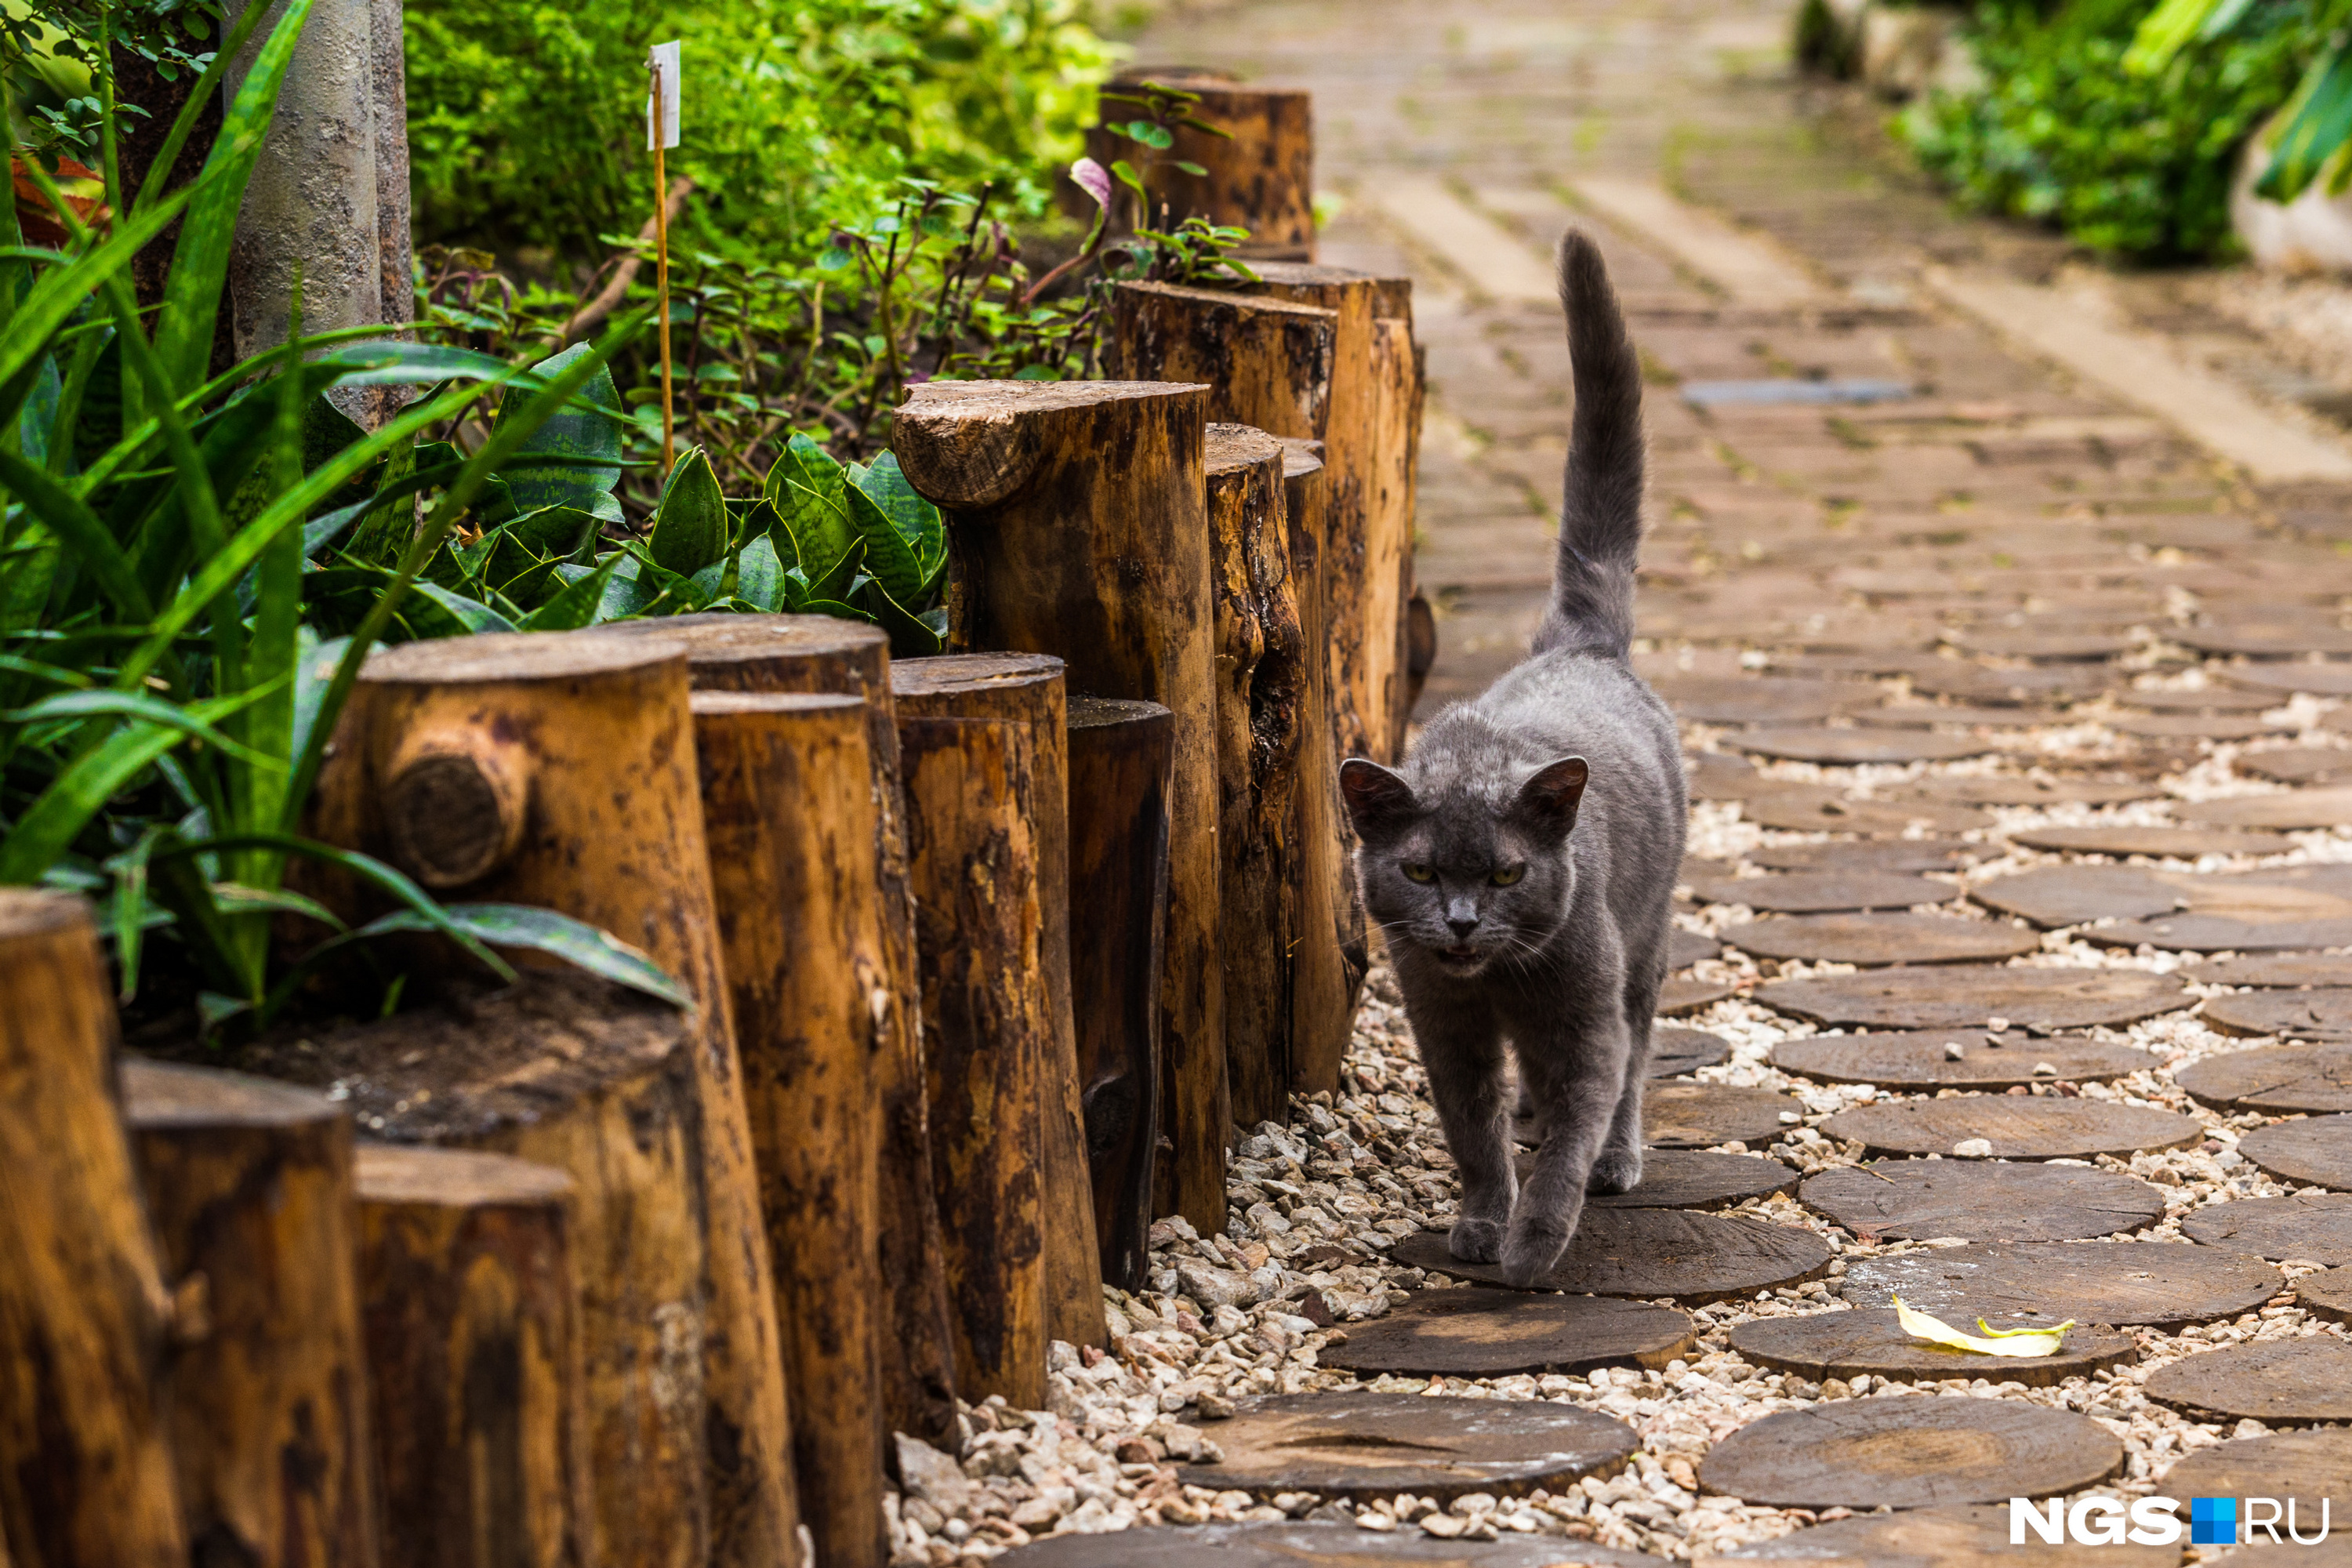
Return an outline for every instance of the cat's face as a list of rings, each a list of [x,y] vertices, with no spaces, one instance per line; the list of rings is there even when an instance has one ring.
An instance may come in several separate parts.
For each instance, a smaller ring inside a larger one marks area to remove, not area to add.
[[[1392,944],[1409,945],[1450,974],[1467,978],[1492,967],[1533,959],[1567,914],[1573,890],[1572,866],[1563,851],[1588,775],[1583,760],[1567,757],[1540,769],[1514,792],[1424,788],[1425,800],[1398,773],[1361,759],[1349,760],[1340,771],[1343,792],[1364,849],[1360,862],[1367,911]]]

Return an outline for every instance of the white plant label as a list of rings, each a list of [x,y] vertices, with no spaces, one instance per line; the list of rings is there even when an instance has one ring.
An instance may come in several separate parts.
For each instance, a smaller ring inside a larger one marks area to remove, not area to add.
[[[680,41],[675,40],[650,47],[647,58],[648,68],[656,79],[661,113],[658,128],[655,121],[656,92],[649,90],[646,110],[647,150],[677,148],[680,143],[680,102],[681,88]]]

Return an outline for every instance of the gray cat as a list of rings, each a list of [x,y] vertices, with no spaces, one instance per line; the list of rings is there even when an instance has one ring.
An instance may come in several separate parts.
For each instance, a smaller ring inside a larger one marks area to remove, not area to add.
[[[1668,971],[1671,897],[1684,851],[1687,806],[1675,720],[1628,663],[1643,479],[1640,368],[1601,257],[1589,237],[1570,232],[1557,259],[1573,369],[1575,405],[1552,600],[1528,658],[1474,701],[1451,706],[1429,721],[1400,769],[1352,758],[1341,767],[1342,788],[1360,838],[1360,886],[1386,941],[1463,1189],[1449,1250],[1463,1261],[1500,1262],[1512,1284],[1534,1285],[1556,1267],[1578,1226],[1587,1192],[1622,1193],[1641,1179],[1643,1087],[1656,997]],[[1524,1191],[1515,1176],[1507,1039],[1543,1142]]]

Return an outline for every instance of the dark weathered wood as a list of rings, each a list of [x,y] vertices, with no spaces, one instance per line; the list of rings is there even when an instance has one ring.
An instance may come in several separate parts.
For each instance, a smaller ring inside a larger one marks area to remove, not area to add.
[[[2020,658],[2036,661],[2069,662],[2103,660],[2130,652],[2137,646],[2129,637],[2106,633],[2063,633],[1990,629],[1946,634],[1946,640],[1970,652],[1999,658]]]
[[[2084,1099],[1997,1095],[1969,1095],[1946,1099],[1887,1102],[1859,1107],[1826,1119],[1820,1126],[1826,1137],[1861,1142],[1874,1154],[1952,1155],[1965,1142],[1980,1141],[1990,1144],[1989,1157],[2008,1160],[2086,1159],[2099,1153],[2117,1155],[2182,1147],[2203,1140],[2203,1127],[2193,1119],[2153,1109]]]
[[[2200,1450],[2179,1461],[2157,1479],[2164,1494],[2180,1498],[2258,1496],[2304,1500],[2332,1498],[2352,1469],[2352,1430],[2322,1429],[2236,1439]],[[2316,1526],[2315,1503],[2301,1500],[2297,1523],[2307,1536]],[[2323,1549],[2289,1547],[2294,1561],[2321,1561]],[[2332,1528],[2329,1549],[2344,1531]]]
[[[2196,1242],[2278,1261],[2297,1260],[2334,1267],[2352,1263],[2352,1194],[2303,1194],[2273,1198],[2243,1199],[2208,1205],[2181,1219],[2181,1232]]]
[[[2144,715],[2124,713],[2108,715],[2099,721],[2120,733],[2155,740],[2244,741],[2292,730],[2296,725],[2245,715],[2187,713],[2158,713]]]
[[[1206,1552],[1223,1568],[1298,1568],[1301,1563],[1328,1563],[1347,1567],[1392,1563],[1430,1564],[1433,1568],[1656,1568],[1660,1558],[1563,1536],[1506,1534],[1493,1542],[1444,1539],[1412,1528],[1380,1533],[1362,1530],[1352,1522],[1284,1521],[1138,1528],[1104,1534],[1070,1533],[1039,1540],[1005,1555],[1006,1568],[1197,1568]],[[2340,1568],[2335,1563],[2313,1562],[2306,1568]]]
[[[2196,983],[2261,988],[2296,988],[2327,986],[2352,986],[2352,954],[2289,952],[2207,962],[2189,966],[2180,973]]]
[[[1651,1079],[1666,1079],[1696,1071],[1698,1068],[1718,1064],[1728,1058],[1728,1043],[1719,1036],[1702,1030],[1670,1026],[1654,1028],[1646,1071]]]
[[[2332,747],[2287,747],[2240,752],[2232,763],[2238,773],[2287,784],[2342,784],[2352,780],[2352,751]]]
[[[1989,962],[2039,951],[2042,942],[2036,932],[1999,921],[1939,915],[1902,912],[1866,914],[1826,914],[1748,922],[1724,929],[1722,940],[1744,951],[1764,958],[1849,963],[1863,966]]]
[[[1068,700],[1070,838],[1070,942],[1075,1036],[1100,1267],[1104,1281],[1127,1291],[1140,1289],[1145,1275],[1160,1122],[1160,985],[1167,893],[1168,796],[1173,752],[1172,718],[1160,704],[1078,697]]]
[[[401,787],[414,767],[459,763],[519,785],[499,796],[525,803],[513,853],[461,889],[467,898],[551,908],[584,921],[647,952],[694,995],[698,1113],[707,1227],[703,1397],[708,1401],[710,1550],[718,1568],[760,1568],[795,1557],[798,1518],[790,1457],[790,1422],[772,1271],[711,889],[694,757],[686,647],[676,640],[583,634],[502,635],[413,642],[372,658],[340,729],[352,752],[341,782],[322,776],[322,793],[350,792],[360,799],[349,840],[404,863],[400,845],[430,837],[429,814]]]
[[[574,1568],[590,1561],[593,1493],[589,1467],[586,1384],[568,1219],[572,1184],[562,1170],[501,1155],[363,1142],[356,1150],[361,1286],[387,1562],[393,1563]]]
[[[887,1436],[881,1368],[888,1336],[879,1249],[887,976],[873,854],[877,814],[864,702],[852,696],[701,691],[691,698],[707,840],[774,1282],[791,1405],[823,1416],[797,1422],[793,1434],[795,1482],[821,1563],[882,1568],[889,1554],[881,1499]]]
[[[1248,425],[1273,436],[1323,440],[1328,433],[1339,323],[1335,310],[1263,296],[1148,282],[1126,282],[1113,289],[1104,369],[1120,381],[1204,384],[1209,389],[1207,417],[1212,421]]]
[[[2238,1151],[2261,1169],[2279,1178],[2339,1191],[2352,1191],[2352,1113],[2289,1120],[2251,1131],[2239,1140]]]
[[[1904,1383],[1983,1378],[1996,1384],[2013,1381],[2038,1387],[2053,1387],[2071,1377],[2084,1377],[2102,1368],[2137,1362],[2137,1342],[2126,1332],[2079,1325],[2069,1330],[2060,1351],[2043,1356],[1996,1356],[1958,1350],[1915,1339],[1900,1326],[1894,1309],[1821,1312],[1754,1321],[1734,1327],[1729,1346],[1755,1364],[1819,1381],[1864,1375]],[[1954,1325],[1973,1333],[1974,1323]]]
[[[1318,1363],[1362,1375],[1496,1377],[1527,1373],[1577,1373],[1601,1366],[1638,1365],[1658,1369],[1692,1350],[1696,1340],[1690,1317],[1679,1311],[1601,1297],[1534,1295],[1477,1288],[1421,1291],[1381,1318],[1349,1327],[1346,1342],[1327,1348]]]
[[[120,1113],[113,1058],[118,1038],[113,1002],[87,904],[67,894],[12,889],[0,892],[0,1363],[11,1370],[0,1379],[0,1557],[42,1568],[181,1568],[189,1561],[160,1384],[171,1304]]]
[[[1704,981],[1685,976],[1670,976],[1661,987],[1654,1009],[1658,1017],[1678,1017],[1694,1016],[1717,1002],[1736,994],[1738,987],[1730,982]]]
[[[1386,697],[1382,723],[1391,756],[1400,756],[1421,679],[1414,673],[1415,540],[1419,447],[1424,415],[1425,379],[1421,353],[1413,340],[1410,299],[1411,277],[1377,279],[1372,338],[1374,465],[1369,495],[1367,639],[1385,641],[1390,673],[1381,687]],[[1436,626],[1423,604],[1428,636],[1433,645]]]
[[[1969,807],[1906,798],[1854,799],[1811,785],[1767,793],[1742,805],[1742,817],[1759,826],[1793,831],[1847,833],[1897,838],[1915,830],[1946,835],[1990,826],[1993,820],[1985,813]]]
[[[1613,1209],[1588,1208],[1560,1265],[1534,1289],[1697,1304],[1748,1296],[1816,1277],[1827,1269],[1830,1247],[1811,1231],[1741,1217],[1656,1209]],[[1466,1263],[1452,1258],[1444,1231],[1424,1231],[1402,1238],[1391,1251],[1393,1261],[1486,1285],[1507,1286],[1499,1265]]]
[[[1163,1122],[1173,1145],[1171,1207],[1205,1230],[1224,1225],[1223,1146],[1229,1124],[1218,966],[1214,632],[1202,454],[1207,388],[1172,384],[935,382],[919,386],[894,418],[893,447],[913,486],[947,513],[951,556],[949,608],[954,647],[1050,653],[1066,660],[1068,688],[1089,695],[1160,702],[1174,714],[1168,921],[1162,992]]]
[[[206,1557],[269,1568],[332,1563],[371,1568],[380,1560],[381,1526],[358,1282],[358,1225],[352,1182],[352,1124],[344,1109],[318,1093],[228,1072],[131,1059],[122,1065],[123,1110],[167,1276],[181,1281],[204,1277],[206,1333],[177,1354],[171,1368],[167,1418],[188,1542]]]
[[[1587,1205],[1591,1208],[1644,1208],[1706,1209],[1731,1207],[1746,1200],[1796,1191],[1799,1173],[1778,1162],[1760,1157],[1699,1151],[1651,1149],[1644,1153],[1642,1181],[1627,1192],[1613,1194],[1587,1193]],[[1532,1172],[1535,1154],[1526,1151],[1516,1157],[1522,1184]]]
[[[1631,1428],[1597,1413],[1570,1405],[1383,1394],[1340,1394],[1279,1396],[1251,1401],[1214,1430],[1225,1460],[1215,1466],[1185,1467],[1177,1473],[1186,1483],[1244,1490],[1264,1498],[1294,1491],[1360,1499],[1410,1493],[1446,1501],[1473,1492],[1518,1496],[1542,1486],[1556,1492],[1584,1476],[1607,1477],[1621,1469],[1640,1441]]]
[[[1990,668],[1960,661],[1940,659],[1910,672],[1914,692],[1990,705],[2019,705],[2054,699],[2084,698],[2099,695],[2116,684],[2113,675],[2099,667]]]
[[[1974,805],[2032,805],[2077,803],[2096,805],[2122,804],[2161,797],[2166,793],[2155,784],[2142,781],[2064,777],[2053,778],[2014,775],[1929,779],[1917,786],[1924,796],[1949,799]]]
[[[1897,969],[1882,973],[1783,982],[1759,988],[1754,997],[1769,1007],[1827,1026],[1914,1029],[1987,1026],[1994,1017],[2028,1028],[2061,1029],[2129,1023],[2189,1005],[2180,981],[2137,970],[2064,970],[2009,968]]]
[[[1846,730],[1793,728],[1739,731],[1726,736],[1726,742],[1742,751],[1766,757],[1842,765],[1947,761],[1982,754],[1996,748],[1991,742],[1965,735],[1921,731],[1913,733],[1855,729]]]
[[[2202,1016],[2216,1028],[2226,1033],[2251,1036],[2274,1036],[2308,1040],[2338,1041],[2352,1038],[2352,987],[2325,987],[2288,991],[2276,989],[2208,998]]]
[[[2352,1042],[2241,1051],[2207,1058],[2177,1070],[2176,1082],[2198,1100],[2233,1110],[2261,1110],[2273,1114],[2352,1111]],[[2213,998],[2210,1003],[2238,998]]]
[[[2352,821],[2352,787],[2325,788],[2177,804],[2172,811],[2176,820],[2188,824],[2221,828],[2287,831],[2329,828]]]
[[[1933,1092],[1943,1088],[2004,1089],[2017,1084],[2103,1081],[2158,1066],[2154,1058],[2134,1047],[2067,1036],[2036,1038],[2017,1030],[1997,1035],[1980,1027],[1832,1035],[1785,1040],[1772,1048],[1771,1062],[1781,1070],[1829,1082],[1865,1083],[1906,1093]]]
[[[2012,843],[2037,849],[2123,857],[2135,855],[2191,858],[2205,855],[2258,855],[2281,853],[2293,847],[2278,836],[2136,826],[2130,826],[2036,827],[2011,830],[2006,835]]]
[[[884,1358],[884,1389],[890,1429],[940,1444],[956,1437],[956,1409],[941,1238],[930,1168],[913,927],[887,636],[877,626],[831,616],[717,613],[618,623],[599,630],[685,642],[694,690],[848,695],[863,700],[877,816],[875,857],[887,967],[886,1055],[878,1063],[887,1153],[881,1163],[879,1254],[888,1293],[894,1353]]]
[[[1983,1319],[1996,1328],[2048,1327],[2071,1318],[2079,1323],[2170,1328],[2238,1315],[2262,1306],[2284,1285],[2278,1270],[2251,1256],[2172,1243],[2171,1242],[1987,1243],[1851,1260],[1839,1292],[1856,1306],[1883,1307],[1896,1294],[1908,1305],[1956,1323]]]
[[[1685,969],[1703,960],[1721,957],[1724,943],[1714,938],[1676,928],[1670,935],[1668,963],[1670,970]]]
[[[1172,145],[1160,156],[1151,177],[1154,199],[1165,208],[1147,214],[1146,228],[1171,229],[1193,215],[1251,232],[1242,255],[1309,262],[1315,256],[1313,102],[1308,90],[1244,85],[1228,77],[1191,69],[1165,70],[1137,67],[1120,71],[1108,91],[1134,93],[1145,82],[1159,82],[1200,95],[1194,116],[1227,133],[1222,136],[1189,128],[1176,129]],[[1087,153],[1105,166],[1138,155],[1134,143],[1097,128],[1087,132]],[[1136,105],[1106,101],[1102,108],[1107,118],[1130,117]],[[1197,175],[1172,165],[1170,159],[1202,168]],[[1129,204],[1124,193],[1118,197],[1122,212]]]
[[[1690,883],[1695,896],[1705,902],[1743,905],[1759,910],[1787,913],[1811,913],[1873,910],[1897,910],[1948,901],[1957,895],[1953,885],[1919,877],[1882,874],[1822,872],[1775,875],[1758,878],[1722,877],[1694,879]]]
[[[2077,1568],[2084,1549],[2068,1541],[2050,1545],[2029,1531],[2022,1544],[2011,1543],[2011,1508],[2006,1500],[1996,1503],[1905,1510],[1885,1513],[1861,1514],[1720,1553],[1714,1561],[1728,1563],[1760,1562],[1814,1568]],[[2100,1562],[2108,1568],[2178,1568],[2180,1547],[2126,1543],[2100,1547]]]
[[[2044,868],[1970,885],[1968,895],[1973,901],[2003,913],[2019,916],[2047,929],[2110,918],[2131,919],[2173,910],[2179,901],[2178,891],[2153,873],[2135,868],[2068,865]]]
[[[2307,947],[2352,944],[2352,916],[2326,920],[2268,921],[2219,915],[2189,914],[2091,928],[2082,934],[2105,945],[2133,949],[2142,944],[2192,952],[2287,951]]]
[[[1985,855],[1988,847],[1959,839],[1925,838],[1885,841],[1838,841],[1759,846],[1748,851],[1744,858],[1756,865],[1772,870],[1878,874],[1902,874],[1924,871],[1957,871]]]
[[[1805,723],[1822,720],[1859,706],[1874,704],[1880,696],[1876,689],[1815,680],[1751,677],[1667,677],[1653,682],[1653,688],[1683,721],[1721,725]]]
[[[1703,1149],[1727,1142],[1769,1142],[1794,1123],[1782,1121],[1785,1114],[1802,1114],[1802,1104],[1792,1097],[1767,1089],[1704,1083],[1662,1082],[1650,1084],[1643,1097],[1643,1132],[1645,1144],[1663,1149]]]
[[[2352,1421],[2352,1344],[2327,1336],[2230,1346],[2196,1354],[2153,1371],[2143,1387],[2150,1399],[2190,1413],[2200,1419],[2256,1420],[2269,1426],[2300,1426]]]
[[[2026,1242],[2082,1239],[2137,1230],[2160,1221],[2167,1206],[2161,1190],[2125,1175],[2094,1169],[1955,1160],[1896,1160],[1824,1171],[1805,1180],[1800,1201],[1866,1240],[1927,1240],[1943,1237]]]
[[[1701,1463],[1700,1477],[1706,1489],[1769,1506],[1868,1510],[2053,1496],[2097,1484],[2124,1467],[2123,1441],[2086,1416],[2019,1402],[1908,1398],[1828,1402],[1755,1421],[1717,1445]]]
[[[2295,1303],[2315,1317],[2336,1322],[2352,1322],[2352,1267],[2342,1267],[2303,1277],[2295,1285]]]

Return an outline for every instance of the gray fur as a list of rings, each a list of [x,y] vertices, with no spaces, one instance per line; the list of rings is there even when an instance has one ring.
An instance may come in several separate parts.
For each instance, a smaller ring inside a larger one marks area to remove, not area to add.
[[[1627,662],[1643,482],[1640,370],[1598,251],[1582,234],[1570,233],[1558,258],[1577,392],[1554,597],[1529,657],[1474,701],[1447,708],[1425,725],[1408,759],[1394,772],[1358,758],[1344,763],[1340,781],[1361,842],[1359,874],[1369,912],[1382,928],[1463,1189],[1450,1248],[1462,1260],[1501,1263],[1513,1284],[1533,1285],[1556,1267],[1579,1223],[1587,1190],[1622,1192],[1641,1179],[1642,1093],[1656,996],[1667,973],[1671,896],[1683,854],[1687,808],[1675,721]],[[1512,1168],[1510,1062],[1544,1138],[1524,1191]]]

